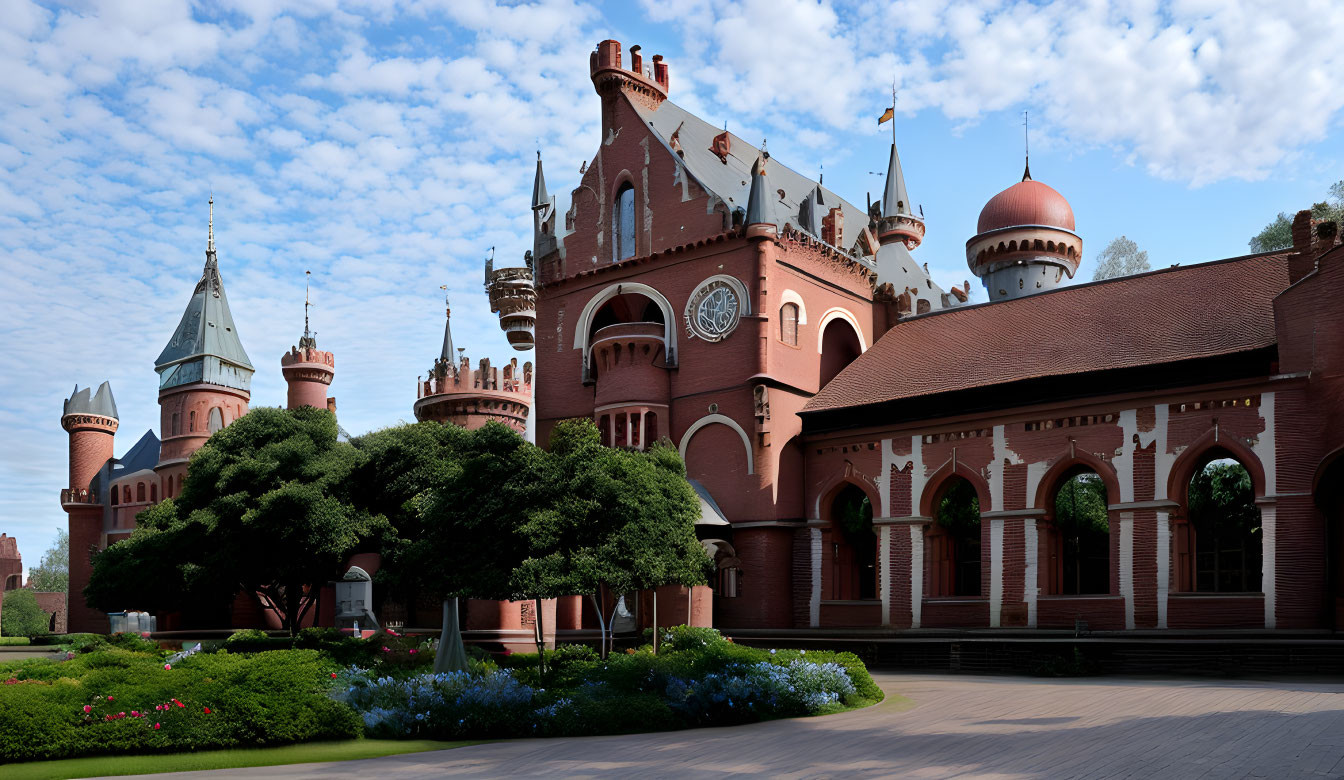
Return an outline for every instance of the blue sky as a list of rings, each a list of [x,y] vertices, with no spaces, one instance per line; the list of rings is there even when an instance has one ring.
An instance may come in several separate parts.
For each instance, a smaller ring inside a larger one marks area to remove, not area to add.
[[[671,67],[671,99],[747,138],[766,138],[774,156],[804,173],[825,169],[827,185],[857,203],[880,188],[889,131],[875,124],[897,81],[899,145],[912,198],[928,216],[928,239],[915,253],[945,287],[968,278],[963,249],[983,202],[1022,175],[1022,110],[1032,112],[1032,173],[1071,200],[1088,259],[1078,276],[1090,279],[1094,254],[1122,233],[1148,251],[1154,267],[1245,254],[1247,240],[1275,215],[1322,199],[1329,184],[1344,177],[1344,4],[1335,1],[1259,2],[857,2],[802,0],[646,0],[605,4],[563,0],[498,4],[482,0],[183,2],[179,0],[46,4],[7,0],[0,22],[0,266],[0,529],[18,537],[27,565],[36,563],[66,519],[57,502],[68,468],[60,404],[74,386],[111,380],[121,414],[118,455],[158,421],[154,359],[170,335],[204,263],[207,194],[214,190],[220,264],[241,336],[255,366],[252,406],[284,404],[278,360],[301,333],[304,271],[313,271],[313,320],[321,347],[335,351],[341,425],[354,434],[412,419],[413,382],[431,363],[442,335],[442,284],[453,298],[455,340],[474,359],[512,357],[481,292],[482,260],[493,245],[501,262],[515,262],[530,245],[528,200],[538,145],[561,208],[598,143],[598,101],[587,78],[588,51],[604,37],[665,55]]]

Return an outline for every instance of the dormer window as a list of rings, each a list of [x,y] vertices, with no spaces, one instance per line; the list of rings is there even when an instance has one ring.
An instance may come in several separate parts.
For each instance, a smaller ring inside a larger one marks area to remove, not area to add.
[[[617,192],[612,213],[612,237],[613,263],[618,262],[635,256],[635,202],[633,185],[626,183]]]

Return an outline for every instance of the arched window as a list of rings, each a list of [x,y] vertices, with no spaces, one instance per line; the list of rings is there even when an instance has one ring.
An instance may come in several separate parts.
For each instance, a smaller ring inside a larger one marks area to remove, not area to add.
[[[791,346],[798,346],[798,323],[799,307],[793,303],[786,303],[780,309],[780,340],[784,343]]]
[[[189,432],[193,432],[196,430],[195,421],[196,417],[196,413],[194,410],[189,412]]]
[[[850,484],[842,488],[832,501],[830,507],[829,548],[825,576],[829,587],[824,589],[823,598],[835,600],[860,600],[877,598],[877,537],[872,523],[873,511],[870,499],[858,486]]]
[[[158,491],[157,484],[151,483],[149,487],[150,495],[149,499],[152,503],[156,503],[158,500]]]
[[[934,597],[945,596],[977,597],[981,595],[981,531],[979,499],[973,485],[963,477],[952,477],[944,489],[940,498],[935,504],[934,522],[926,532],[925,549],[929,565],[929,595]]]
[[[224,427],[222,411],[220,407],[214,407],[210,409],[208,419],[208,431],[212,434]]]
[[[635,202],[633,185],[627,183],[618,190],[614,201],[612,215],[612,261],[616,262],[633,257],[635,253]]]
[[[1053,498],[1053,524],[1046,528],[1041,549],[1047,594],[1054,595],[1106,594],[1110,592],[1110,529],[1107,509],[1108,497],[1103,481],[1096,473],[1085,470],[1063,480]]]
[[[1175,550],[1178,563],[1178,578],[1185,589],[1200,592],[1259,592],[1261,588],[1262,556],[1262,536],[1259,510],[1256,505],[1251,475],[1241,463],[1227,458],[1210,461],[1204,468],[1196,470],[1189,485],[1186,504],[1187,522],[1178,526]]]
[[[627,433],[627,414],[623,413],[616,413],[614,416],[614,442],[615,446],[627,446],[629,443]]]
[[[176,436],[180,434],[180,415],[175,411],[171,416],[171,420],[170,435]]]
[[[138,482],[136,490],[136,502],[146,502],[146,485],[142,482]]]
[[[612,446],[611,433],[611,420],[610,415],[603,414],[598,421],[598,426],[601,444],[608,446]]]
[[[640,435],[641,421],[642,423],[641,415],[637,412],[629,413],[629,437],[631,446],[637,448],[641,448],[645,445]]]
[[[170,476],[164,483],[164,498],[170,498],[174,495],[173,490],[173,481]]]
[[[844,318],[835,318],[826,324],[821,336],[821,358],[819,386],[823,387],[833,379],[844,368],[862,353],[862,345],[852,325]]]
[[[644,414],[644,429],[646,442],[651,441],[657,441],[659,437],[657,425],[658,422],[657,413],[650,411]]]
[[[110,502],[113,507],[119,504],[119,492],[117,488],[113,487],[110,491]]]
[[[132,499],[131,488],[129,484],[123,486],[123,503],[131,503]]]

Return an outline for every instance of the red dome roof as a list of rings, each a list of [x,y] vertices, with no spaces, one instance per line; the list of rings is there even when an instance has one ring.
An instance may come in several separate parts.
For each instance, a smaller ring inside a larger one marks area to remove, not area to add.
[[[1002,228],[1029,225],[1045,225],[1064,229],[1072,232],[1075,228],[1074,216],[1071,207],[1064,197],[1048,185],[1029,179],[1013,185],[990,199],[980,214],[977,227],[978,234]]]

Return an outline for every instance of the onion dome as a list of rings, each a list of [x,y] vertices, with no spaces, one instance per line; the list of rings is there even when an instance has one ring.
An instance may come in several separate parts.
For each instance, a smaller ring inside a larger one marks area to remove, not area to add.
[[[979,214],[976,235],[967,242],[967,260],[971,271],[981,278],[987,289],[991,301],[1010,299],[1055,288],[1074,276],[1082,258],[1082,240],[1075,232],[1074,214],[1066,198],[1048,185],[1032,180],[1028,169],[1022,180],[992,197]]]

